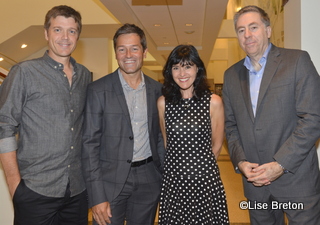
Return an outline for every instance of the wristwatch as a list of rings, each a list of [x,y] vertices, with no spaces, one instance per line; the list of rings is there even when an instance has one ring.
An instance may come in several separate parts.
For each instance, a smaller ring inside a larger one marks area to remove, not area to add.
[[[284,174],[290,173],[289,172],[289,171],[283,167],[280,163],[277,162],[279,166],[283,169]]]

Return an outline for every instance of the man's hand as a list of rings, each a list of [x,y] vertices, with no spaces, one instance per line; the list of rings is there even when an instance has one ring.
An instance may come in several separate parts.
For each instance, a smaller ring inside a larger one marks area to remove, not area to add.
[[[260,173],[253,172],[253,169],[258,167],[260,165],[256,163],[251,163],[247,161],[242,161],[238,163],[238,167],[241,172],[247,179],[256,177],[257,176],[261,174],[262,173],[260,170]]]
[[[111,208],[109,202],[105,202],[101,203],[92,207],[93,218],[94,218],[96,222],[100,225],[106,225],[111,223],[110,217],[112,217],[111,210]]]
[[[6,178],[6,179],[8,186],[9,192],[12,198],[21,180],[21,178],[17,161],[17,158],[16,151],[11,151],[13,152],[4,153],[0,154],[0,162],[2,165]]]
[[[258,186],[268,185],[273,181],[280,177],[284,172],[280,165],[279,166],[278,162],[270,162],[254,168],[252,170],[253,173],[256,173],[260,175],[256,176],[255,176],[248,178],[248,181],[253,183],[253,185]]]

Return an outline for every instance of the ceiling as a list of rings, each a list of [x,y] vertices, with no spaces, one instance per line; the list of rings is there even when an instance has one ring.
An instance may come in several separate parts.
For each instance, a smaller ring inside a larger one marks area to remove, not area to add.
[[[79,5],[83,1],[89,1],[103,9],[117,21],[113,24],[104,24],[103,20],[97,22],[88,24],[84,23],[81,38],[99,38],[103,37],[112,38],[116,30],[124,23],[133,23],[139,26],[145,31],[148,42],[148,50],[155,60],[148,62],[149,66],[153,65],[156,70],[163,66],[171,50],[176,46],[180,44],[193,44],[198,50],[206,66],[209,63],[213,48],[221,26],[227,8],[228,0],[99,0],[83,0],[77,1]],[[43,25],[31,25],[0,43],[0,52],[7,57],[6,62],[1,62],[0,67],[9,68],[15,63],[23,60],[46,46],[46,42],[43,36]],[[21,39],[28,44],[28,48],[21,50]],[[84,18],[82,11],[79,10]],[[77,6],[73,6],[77,9]]]
[[[219,32],[222,21],[224,17],[227,6],[228,0],[100,0],[106,7],[121,23],[135,23],[144,29],[148,39],[148,50],[160,65],[164,65],[168,55],[173,48],[180,44],[191,44],[197,47],[205,64],[209,63],[210,57],[213,50],[214,44]],[[185,26],[190,23],[193,26]]]

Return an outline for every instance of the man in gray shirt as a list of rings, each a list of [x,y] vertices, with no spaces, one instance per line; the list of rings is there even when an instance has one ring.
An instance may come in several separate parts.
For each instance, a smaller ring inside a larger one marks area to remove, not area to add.
[[[123,225],[125,219],[128,225],[138,224],[143,225],[149,225],[154,224],[154,219],[158,203],[160,191],[162,166],[164,155],[164,147],[159,125],[159,120],[157,106],[157,100],[161,95],[161,84],[142,73],[141,68],[147,53],[147,47],[145,34],[140,28],[132,24],[126,24],[118,29],[114,37],[114,48],[119,69],[108,75],[92,83],[88,87],[84,126],[83,144],[83,167],[88,192],[89,206],[92,210],[94,222],[103,225],[107,224],[118,225]]]
[[[47,12],[44,26],[45,30],[45,37],[48,42],[48,48],[43,57],[19,63],[12,68],[1,86],[0,97],[0,158],[6,177],[10,193],[13,199],[15,217],[14,225],[58,224],[75,225],[87,225],[87,202],[85,186],[81,171],[81,139],[86,88],[91,79],[90,73],[87,68],[77,63],[71,56],[76,46],[81,30],[81,15],[71,7],[65,6],[56,6]]]

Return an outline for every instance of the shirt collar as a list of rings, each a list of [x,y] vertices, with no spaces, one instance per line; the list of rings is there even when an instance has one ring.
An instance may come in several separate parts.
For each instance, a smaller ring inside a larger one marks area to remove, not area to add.
[[[263,67],[265,64],[267,60],[267,57],[270,51],[272,45],[271,44],[270,42],[266,50],[263,55],[259,61],[259,64]],[[244,66],[251,72],[257,72],[254,69],[249,56],[247,56],[245,57]]]
[[[48,53],[49,51],[47,50],[44,54],[43,59],[53,68],[57,70],[62,70],[64,69],[64,65],[63,64],[56,61],[50,57]],[[74,58],[70,57],[70,62],[72,65],[74,69],[75,72],[76,70],[76,62]]]
[[[118,69],[118,73],[120,80],[121,84],[123,87],[124,88],[129,89],[133,89],[130,86],[125,80],[120,70],[121,69]],[[144,87],[145,83],[145,81],[142,71],[141,73],[141,81],[139,85],[138,89],[142,89],[140,88]]]

